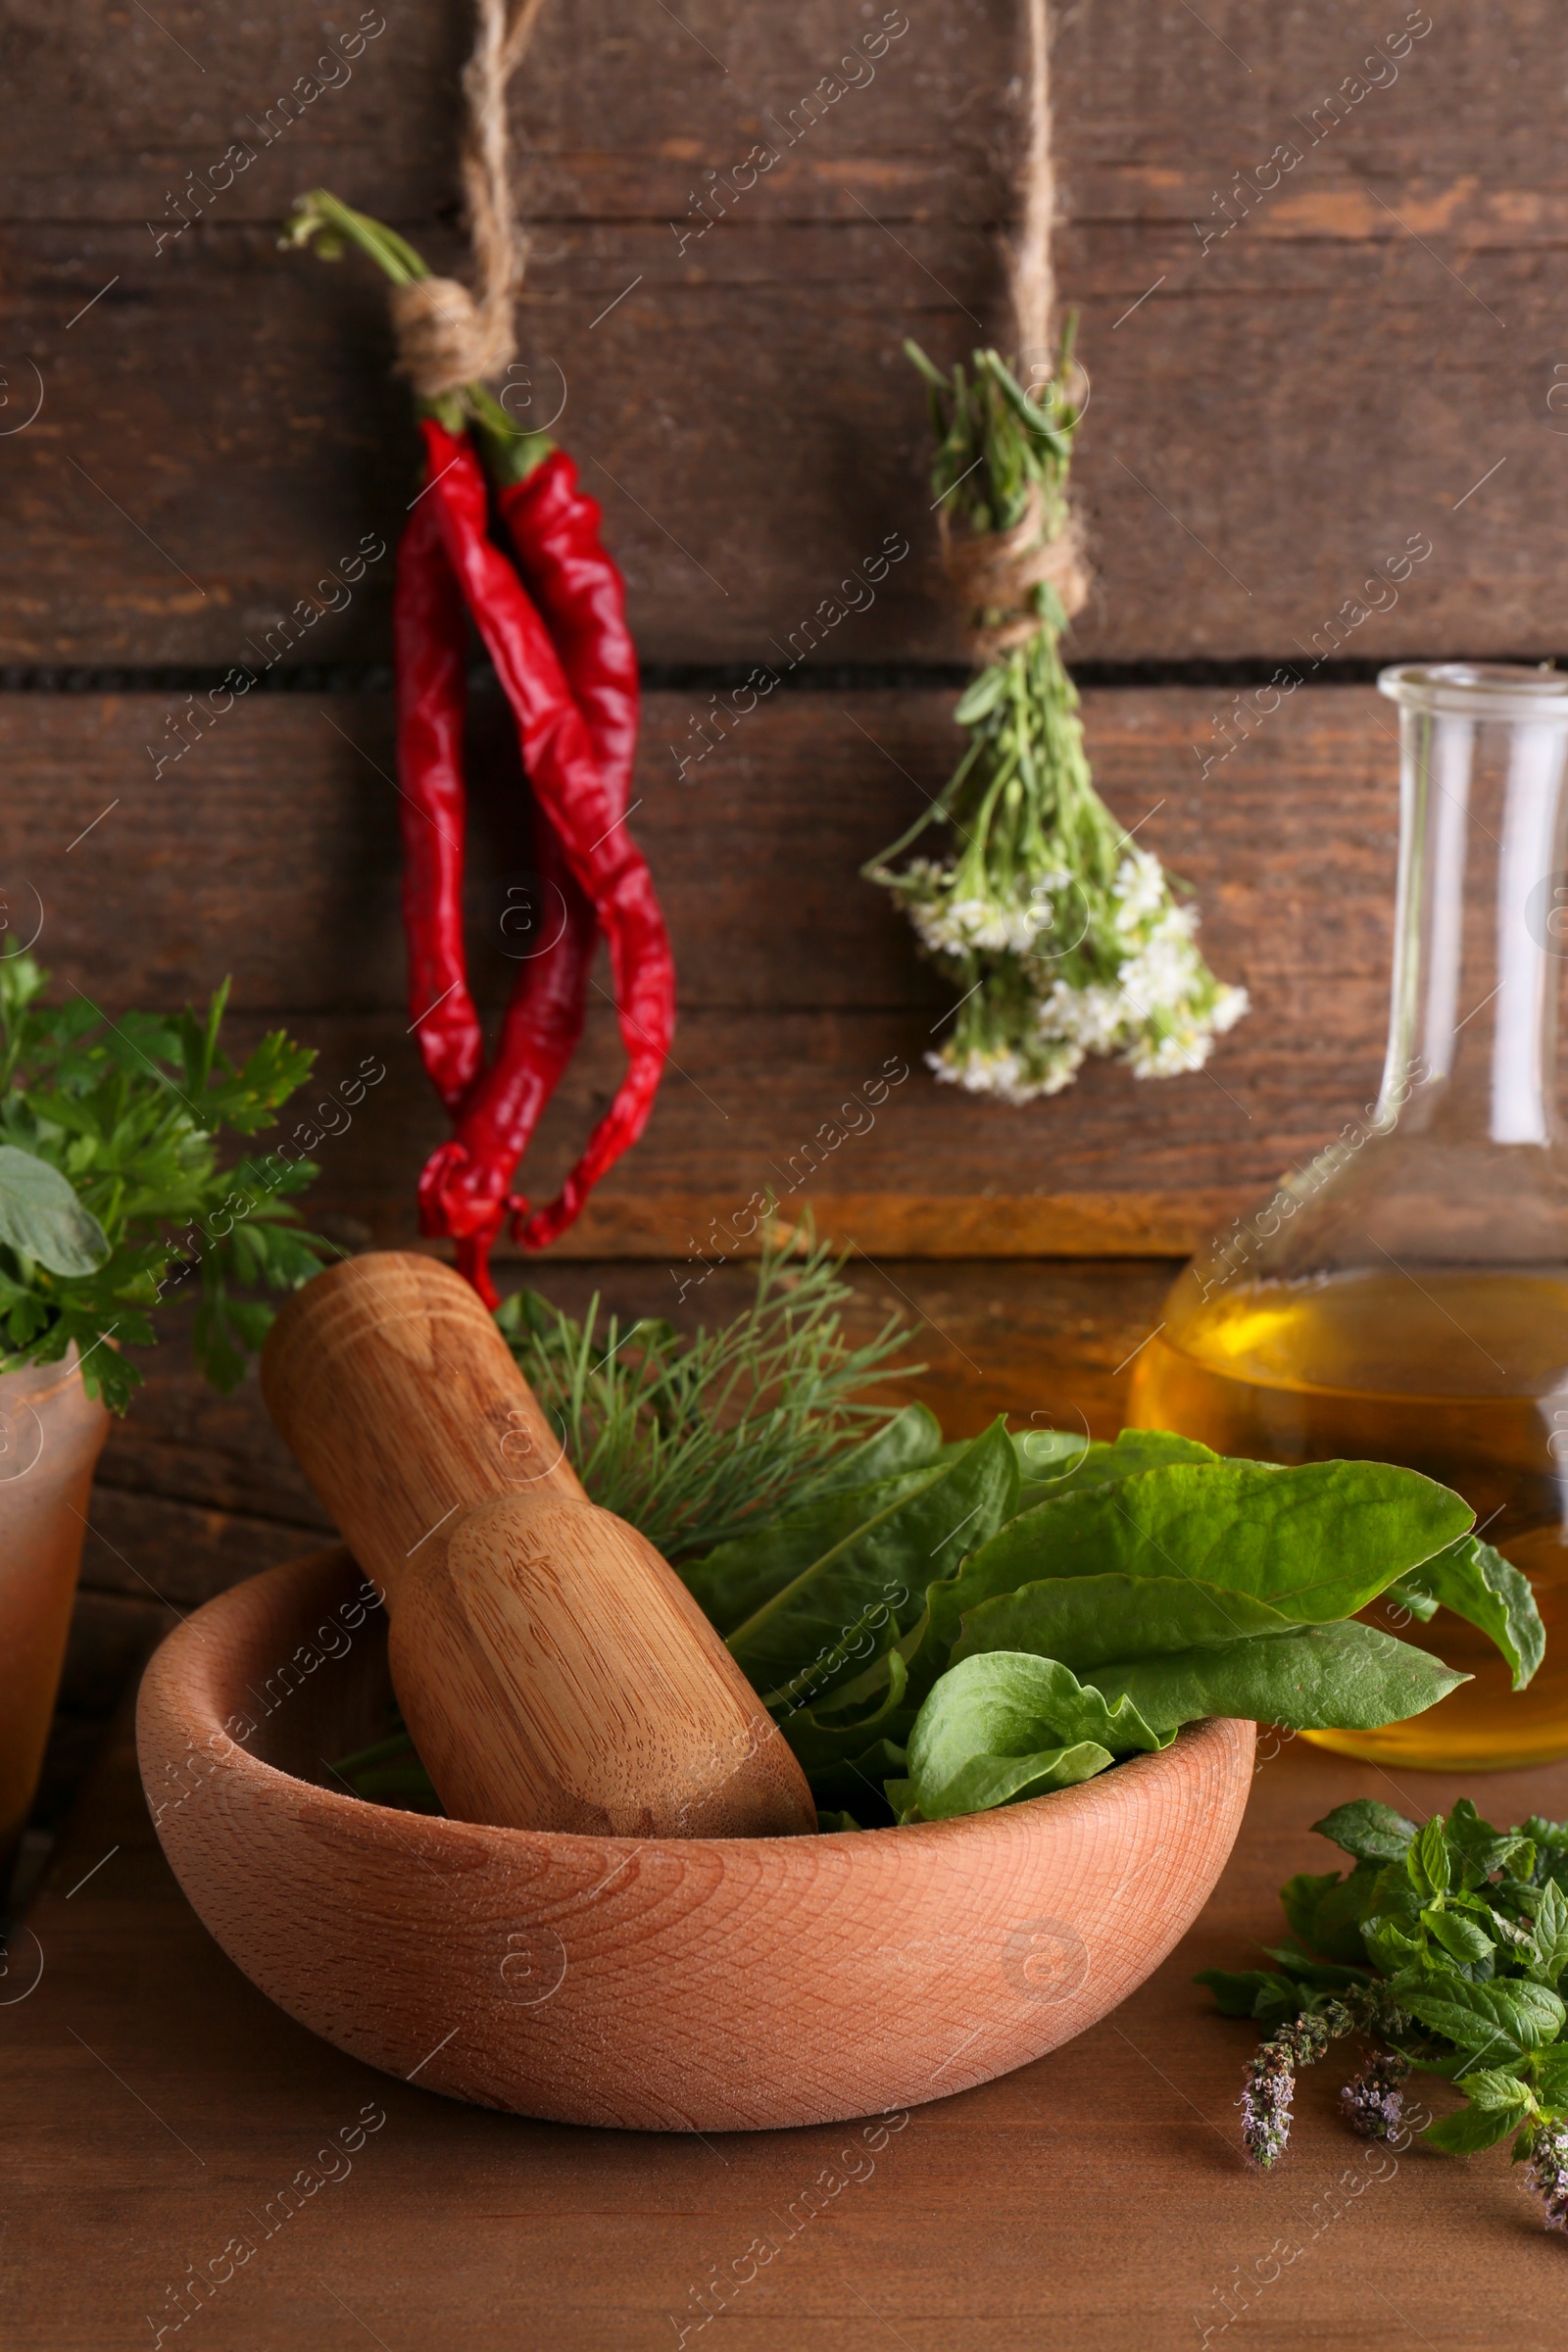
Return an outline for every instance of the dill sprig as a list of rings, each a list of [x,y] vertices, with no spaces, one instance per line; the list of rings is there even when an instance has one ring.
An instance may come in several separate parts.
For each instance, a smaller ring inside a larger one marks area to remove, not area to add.
[[[792,1507],[808,1498],[847,1446],[876,1434],[896,1408],[858,1400],[858,1393],[882,1377],[909,1333],[897,1314],[870,1341],[852,1346],[839,1311],[854,1294],[843,1274],[845,1259],[808,1229],[803,1236],[766,1240],[752,1304],[729,1324],[684,1336],[663,1319],[603,1316],[597,1292],[580,1323],[530,1289],[506,1299],[496,1317],[528,1382],[562,1436],[567,1455],[593,1500],[624,1517],[671,1559],[697,1555],[765,1520],[787,1498]]]

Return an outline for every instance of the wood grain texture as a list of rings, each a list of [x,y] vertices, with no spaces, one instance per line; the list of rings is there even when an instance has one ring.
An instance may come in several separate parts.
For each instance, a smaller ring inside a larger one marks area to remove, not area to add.
[[[1167,1260],[851,1262],[846,1328],[857,1341],[870,1338],[895,1312],[907,1320],[912,1336],[900,1360],[926,1368],[880,1384],[878,1393],[901,1401],[919,1396],[934,1405],[950,1435],[975,1435],[999,1409],[1071,1428],[1080,1412],[1096,1437],[1112,1437],[1121,1426],[1130,1356],[1158,1321],[1176,1263]],[[187,1311],[167,1317],[160,1346],[136,1353],[146,1379],[127,1417],[114,1421],[91,1505],[81,1581],[93,1591],[161,1605],[143,1577],[182,1609],[296,1552],[332,1524],[266,1413],[255,1377],[225,1397],[204,1383],[190,1354]],[[755,1292],[755,1270],[749,1263],[717,1267],[680,1300],[662,1263],[552,1259],[529,1271],[533,1283],[549,1300],[581,1318],[597,1296],[602,1318],[665,1317],[684,1330],[723,1324],[745,1311]]]
[[[492,1318],[469,1286],[428,1257],[374,1252],[331,1266],[285,1300],[268,1338],[261,1363],[261,1390],[271,1418],[314,1490],[395,1610],[413,1553],[458,1509],[526,1488],[581,1501],[584,1490]]]
[[[331,1266],[285,1302],[262,1354],[262,1388],[270,1414],[391,1615],[390,1667],[400,1705],[449,1815],[519,1829],[660,1837],[772,1837],[815,1829],[815,1810],[802,1771],[729,1652],[660,1553],[635,1530],[590,1501],[493,1320],[465,1281],[428,1257],[375,1252]]]
[[[1396,828],[1396,744],[1388,706],[1369,689],[1300,691],[1268,714],[1202,688],[1099,692],[1087,698],[1088,734],[1106,800],[1199,892],[1213,965],[1250,989],[1255,1008],[1201,1073],[1157,1084],[1095,1063],[1067,1094],[1020,1112],[936,1088],[920,1063],[952,1002],[859,864],[896,834],[946,776],[956,740],[948,695],[781,696],[743,718],[682,785],[666,748],[687,738],[691,697],[650,697],[634,817],[670,916],[684,1005],[674,1061],[640,1150],[596,1193],[565,1252],[665,1256],[682,1277],[734,1247],[748,1200],[770,1186],[875,1256],[1190,1251],[1364,1108],[1380,1070]],[[52,963],[59,983],[107,1004],[179,1003],[234,970],[242,1038],[275,1015],[319,1050],[318,1090],[301,1099],[323,1173],[317,1203],[384,1245],[414,1240],[414,1177],[445,1127],[406,1031],[387,709],[377,698],[259,697],[223,715],[204,742],[154,785],[143,745],[161,726],[162,701],[0,696],[0,738],[10,753],[9,922]],[[523,803],[492,738],[475,819],[469,956],[480,996],[492,1006],[514,976],[497,929],[502,884],[528,870]],[[542,1129],[523,1188],[545,1197],[606,1105],[621,1063],[604,972],[582,1051]],[[339,1098],[366,1058],[389,1073],[352,1107]],[[1195,750],[1234,742],[1204,776]],[[887,1065],[910,1073],[872,1105]]]
[[[0,695],[8,804],[0,888],[10,936],[31,938],[62,984],[122,1005],[174,1005],[233,973],[236,1007],[254,1015],[402,1011],[405,997],[390,695],[258,695],[212,718],[204,738],[157,777],[147,748],[175,740],[166,723],[188,706],[186,695]],[[858,869],[905,830],[947,780],[966,739],[954,723],[951,691],[862,690],[776,695],[715,722],[709,693],[658,691],[645,699],[632,828],[648,855],[671,927],[685,1010],[920,1010],[934,1024],[952,1000],[915,955],[908,926]],[[1284,698],[1204,687],[1093,689],[1083,698],[1087,741],[1102,797],[1199,892],[1210,957],[1271,1005],[1299,1016],[1317,980],[1385,992],[1397,827],[1397,718],[1373,688],[1324,688]],[[495,689],[474,694],[467,947],[476,996],[498,1008],[517,972],[500,923],[507,883],[527,877],[532,822],[509,722]],[[1176,1090],[1149,1085],[1137,1099],[1163,1100]],[[676,756],[695,744],[683,780]]]
[[[361,1584],[353,1559],[339,1551],[316,1555],[220,1598],[163,1648],[141,1687],[137,1740],[156,1822],[181,1885],[225,1950],[293,2014],[370,2063],[453,2095],[559,2121],[658,2131],[750,2130],[852,2118],[939,2096],[1027,2062],[1101,2017],[1162,1959],[1205,1900],[1231,1847],[1250,1782],[1252,1726],[1214,1722],[1078,1789],[961,1822],[820,1838],[653,1841],[555,1837],[393,1814],[291,1776],[318,1774],[319,1740],[354,1737],[382,1690],[370,1629],[311,1686],[308,1706],[281,1706],[249,1737],[232,1731],[250,1683],[299,1646]],[[182,1771],[191,1786],[183,1803],[165,1796]]]
[[[1056,42],[1061,276],[1095,383],[1078,470],[1102,589],[1075,635],[1081,654],[1314,658],[1320,636],[1358,654],[1559,650],[1550,569],[1564,488],[1557,384],[1568,215],[1541,90],[1556,69],[1556,24],[1544,0],[1450,13],[1361,79],[1367,53],[1418,10],[1370,24],[1348,4],[1215,15],[1119,0],[1061,22]],[[630,0],[547,17],[517,105],[519,197],[538,226],[523,304],[521,399],[567,410],[563,427],[606,506],[649,658],[767,660],[889,528],[914,545],[888,595],[835,637],[835,659],[957,653],[931,548],[922,401],[898,346],[911,332],[945,360],[1002,327],[994,231],[1011,211],[1017,19],[1000,0],[918,0],[865,86],[809,103],[860,26],[823,0],[780,16],[718,0],[656,24]],[[413,492],[406,403],[390,381],[380,292],[360,267],[331,272],[274,250],[274,227],[296,191],[324,178],[452,263],[454,25],[437,12],[397,0],[352,74],[268,137],[267,111],[313,67],[328,28],[293,0],[254,22],[228,0],[168,24],[95,3],[64,28],[30,3],[13,10],[7,63],[22,150],[7,200],[8,362],[44,410],[7,448],[17,572],[3,648],[11,660],[238,661],[367,529],[391,536]],[[313,640],[342,659],[385,651],[386,564]],[[1380,615],[1346,619],[1373,565],[1424,531],[1435,553]],[[760,141],[779,162],[738,196],[723,191]],[[225,191],[210,175],[236,138],[255,158]],[[1261,188],[1282,147],[1298,159]]]
[[[916,2352],[1039,2352],[1043,2327],[1074,2352],[1179,2351],[1250,2295],[1245,2337],[1267,2352],[1360,2352],[1371,2276],[1413,2329],[1446,2352],[1551,2343],[1562,2256],[1505,2152],[1465,2162],[1366,2147],[1346,2132],[1337,2105],[1353,2054],[1303,2073],[1289,2158],[1262,2183],[1242,2162],[1235,2102],[1253,2037],[1190,1982],[1197,1968],[1246,1966],[1282,1932],[1276,1889],[1291,1873],[1334,1866],[1307,1825],[1351,1796],[1392,1796],[1371,1767],[1266,1740],[1236,1848],[1211,1899],[1178,1949],[1121,2007],[1031,2067],[879,2124],[724,2136],[582,2132],[480,2111],[377,2075],[291,2022],[226,1960],[181,1897],[151,1830],[127,1727],[28,1919],[44,1961],[35,1990],[0,2012],[0,2150],[8,2185],[8,2342],[22,2352],[125,2343],[193,2309],[221,2352],[295,2352],[303,2341],[348,2347],[368,2325],[396,2352],[430,2340],[505,2352],[535,2339],[558,2352],[659,2352],[722,2307],[725,2329],[760,2352],[857,2352],[891,2328]],[[1486,1810],[1498,1821],[1568,1816],[1568,1766],[1490,1779]],[[1411,1775],[1392,1800],[1422,1816],[1476,1788],[1455,1776]],[[238,2266],[210,2298],[190,2281],[239,2231]],[[16,1937],[17,1984],[38,1953]],[[363,2145],[334,2159],[366,2110]],[[943,2058],[981,2021],[969,2008]]]

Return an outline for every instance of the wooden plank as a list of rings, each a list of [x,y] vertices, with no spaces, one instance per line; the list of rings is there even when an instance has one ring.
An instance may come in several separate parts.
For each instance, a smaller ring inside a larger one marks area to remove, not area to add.
[[[124,1004],[175,1004],[232,972],[237,1005],[255,1013],[396,1010],[404,1003],[395,760],[386,695],[259,694],[209,713],[200,740],[155,774],[155,760],[191,728],[189,695],[0,696],[0,742],[9,787],[2,885],[10,936],[37,944],[63,983]],[[646,697],[634,815],[672,928],[683,1008],[945,1008],[944,986],[918,962],[906,925],[858,873],[938,792],[963,744],[949,693],[931,690],[781,694],[714,720],[710,693],[662,691]],[[1383,985],[1397,819],[1396,718],[1372,689],[1323,689],[1238,711],[1236,693],[1200,687],[1097,690],[1084,697],[1088,741],[1102,797],[1200,893],[1212,960],[1253,986],[1326,978]],[[516,974],[499,924],[506,884],[528,871],[531,832],[514,739],[497,692],[474,696],[468,925],[474,986],[485,1004],[500,1004]]]
[[[922,1396],[954,1436],[975,1434],[1000,1410],[1017,1425],[1088,1426],[1094,1436],[1112,1436],[1120,1426],[1128,1377],[1125,1360],[1159,1318],[1161,1299],[1176,1269],[1173,1260],[941,1263],[897,1260],[851,1264],[846,1328],[857,1341],[870,1338],[896,1313],[914,1330],[900,1361],[926,1365],[923,1375],[889,1380],[876,1393],[897,1400]],[[158,1590],[181,1606],[285,1555],[329,1523],[268,1419],[254,1376],[225,1397],[203,1382],[190,1352],[187,1312],[168,1316],[158,1348],[135,1352],[145,1379],[126,1417],[115,1421],[99,1471],[83,1587],[154,1602],[138,1571],[153,1578],[155,1556],[166,1562]],[[604,1317],[663,1316],[685,1330],[721,1325],[743,1312],[754,1295],[755,1269],[721,1264],[678,1298],[666,1267],[656,1262],[551,1260],[530,1269],[529,1280],[549,1300],[580,1319],[596,1295]]]
[[[118,1706],[126,1685],[173,1625],[175,1613],[146,1594],[122,1595],[84,1589],[77,1593],[58,1702],[61,1710],[79,1718],[107,1720]]]
[[[743,719],[684,784],[666,748],[688,734],[689,696],[650,697],[636,815],[671,920],[684,1005],[675,1060],[643,1145],[600,1192],[565,1247],[571,1253],[685,1256],[731,1234],[755,1192],[806,1201],[872,1255],[1184,1254],[1369,1102],[1380,1064],[1396,817],[1396,748],[1385,704],[1367,689],[1301,692],[1200,774],[1229,700],[1205,689],[1103,691],[1087,698],[1090,740],[1108,804],[1199,890],[1211,960],[1252,991],[1255,1008],[1202,1073],[1156,1084],[1098,1063],[1066,1095],[1020,1111],[936,1088],[921,1063],[950,1004],[902,922],[857,870],[941,784],[956,741],[947,695],[779,696]],[[276,1015],[318,1049],[326,1092],[368,1058],[389,1074],[354,1114],[328,1106],[319,1205],[382,1241],[412,1239],[413,1179],[443,1131],[402,1013],[396,833],[383,699],[261,695],[228,710],[182,762],[154,779],[143,746],[168,706],[149,697],[0,697],[12,793],[6,918],[19,941],[34,930],[58,982],[107,1004],[178,1004],[234,971],[242,1036]],[[471,930],[476,981],[493,1004],[515,971],[499,950],[497,882],[527,868],[516,783],[496,765],[478,786]],[[604,974],[583,1051],[542,1131],[527,1181],[537,1197],[554,1185],[610,1097],[621,1063]],[[863,1096],[885,1067],[908,1071],[873,1112]]]
[[[1554,68],[1556,28],[1541,0],[1500,0],[1483,24],[1446,19],[1358,81],[1370,35],[1348,6],[1198,20],[1118,0],[1060,26],[1061,281],[1080,309],[1094,393],[1079,470],[1102,587],[1074,641],[1085,658],[1388,656],[1421,648],[1549,653],[1560,418],[1551,408],[1566,221],[1550,131],[1528,96]],[[682,26],[616,0],[546,20],[520,107],[525,203],[540,221],[522,318],[531,399],[569,397],[565,431],[606,509],[648,659],[766,661],[889,529],[913,548],[875,605],[833,635],[831,660],[933,659],[958,651],[933,564],[921,403],[898,345],[911,331],[947,359],[999,319],[994,225],[1007,212],[1015,21],[995,7],[916,8],[871,82],[785,146],[799,101],[842,52],[845,31],[825,0],[776,21],[712,0]],[[254,121],[320,44],[316,20],[290,4],[259,24],[206,10],[165,37],[132,12],[89,10],[84,32],[27,26],[24,167],[10,203],[8,355],[45,408],[9,445],[12,544],[24,544],[0,657],[23,662],[240,661],[365,532],[393,537],[413,488],[404,395],[388,384],[379,293],[357,267],[333,275],[273,251],[272,226],[296,188],[331,177],[450,261],[452,26],[433,12],[396,6],[351,80],[264,147]],[[154,249],[167,193],[207,172],[250,116],[257,160],[176,244]],[[388,564],[380,564],[341,616],[312,630],[312,659],[384,656]],[[774,136],[781,159],[696,245],[690,197]],[[1401,586],[1364,586],[1412,535],[1434,551]],[[1289,145],[1298,158],[1270,189],[1268,158]]]
[[[789,1215],[809,1206],[820,1227],[871,1256],[1189,1254],[1360,1111],[1376,1091],[1380,990],[1327,981],[1285,997],[1207,1072],[1135,1089],[1125,1070],[1097,1064],[1069,1095],[1024,1112],[936,1087],[919,1063],[928,1026],[922,1014],[689,1012],[676,1039],[677,1057],[640,1145],[604,1183],[557,1254],[665,1257],[679,1276],[722,1256],[754,1254],[760,1239],[750,1222],[771,1195]],[[318,1207],[382,1247],[415,1242],[414,1178],[445,1131],[396,1017],[300,1016],[293,1028],[320,1052],[323,1086],[368,1062],[393,1073],[318,1149]],[[529,1199],[548,1198],[610,1100],[621,1060],[610,1014],[591,1018],[581,1053],[541,1124],[523,1182]],[[887,1073],[893,1092],[873,1112],[864,1097]],[[330,1124],[339,1111],[323,1090],[311,1096]],[[308,1118],[302,1143],[322,1131]]]
[[[116,1488],[105,1480],[95,1486],[81,1570],[83,1590],[155,1602],[163,1609],[182,1613],[218,1592],[320,1544],[323,1521],[319,1512],[301,1513],[304,1524],[200,1508],[151,1493],[134,1493]]]
[[[0,2140],[8,2155],[9,2340],[19,2352],[101,2344],[199,2310],[213,2341],[265,2351],[371,2332],[389,2345],[461,2340],[480,2352],[537,2339],[564,2352],[637,2352],[702,2322],[704,2286],[727,2278],[726,2327],[770,2352],[851,2352],[874,2327],[919,2352],[954,2344],[1009,2352],[1039,2343],[1041,2307],[1073,2352],[1118,2352],[1131,2339],[1172,2346],[1239,2312],[1265,2352],[1363,2344],[1372,2278],[1411,2334],[1455,2352],[1541,2341],[1560,2258],[1520,2177],[1499,2152],[1464,2165],[1365,2145],[1345,2132],[1336,2093],[1355,2062],[1339,2054],[1300,2078],[1290,2155],[1264,2184],[1242,2164],[1235,2102],[1253,2031],[1220,2017],[1190,1978],[1200,1966],[1236,1966],[1280,1931],[1276,1890],[1288,1874],[1331,1862],[1307,1825],[1349,1797],[1389,1793],[1372,1769],[1296,1743],[1264,1754],[1239,1842],[1213,1898],[1170,1960],[1109,2019],[1019,2074],[898,2117],[868,2166],[844,2155],[861,2142],[855,2126],[723,2137],[584,2133],[464,2108],[368,2071],[309,2035],[243,1981],[196,1923],[161,1860],[122,1735],[12,1949],[13,1967],[44,1965],[33,1990],[0,2010]],[[1568,1812],[1568,1766],[1494,1777],[1488,1808],[1500,1821]],[[322,2142],[363,2113],[376,2129],[286,2222],[266,2209]],[[1451,1805],[1460,1781],[1416,1775],[1405,1798],[1419,1813]],[[762,2232],[778,2251],[741,2287],[746,2248]],[[799,2198],[832,2180],[842,2184],[813,2219]],[[208,2271],[237,2231],[257,2252]],[[201,2271],[224,2280],[205,2302],[189,2280]]]

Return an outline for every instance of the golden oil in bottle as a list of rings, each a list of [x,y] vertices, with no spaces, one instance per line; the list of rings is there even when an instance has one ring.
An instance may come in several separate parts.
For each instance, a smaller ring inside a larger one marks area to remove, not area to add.
[[[1423,1266],[1409,1274],[1393,1266],[1298,1279],[1238,1281],[1203,1296],[1197,1277],[1185,1274],[1172,1294],[1168,1323],[1138,1355],[1129,1422],[1180,1431],[1228,1455],[1297,1462],[1333,1458],[1376,1459],[1414,1467],[1463,1494],[1477,1511],[1477,1530],[1529,1577],[1546,1632],[1546,1658],[1526,1690],[1515,1694],[1504,1660],[1484,1635],[1444,1608],[1425,1626],[1389,1599],[1374,1602],[1364,1619],[1475,1677],[1433,1709],[1378,1731],[1310,1733],[1320,1744],[1396,1768],[1490,1769],[1543,1762],[1568,1754],[1568,1540],[1563,1504],[1568,1479],[1568,1273]]]
[[[1409,1465],[1459,1491],[1476,1509],[1478,1531],[1530,1578],[1546,1630],[1546,1657],[1525,1691],[1513,1693],[1505,1662],[1480,1632],[1442,1607],[1426,1627],[1385,1597],[1367,1619],[1474,1677],[1427,1712],[1380,1731],[1307,1735],[1385,1768],[1485,1769],[1568,1756],[1568,1167],[1556,1039],[1568,956],[1568,671],[1457,662],[1387,669],[1378,685],[1399,708],[1400,817],[1387,1050],[1379,1098],[1174,1286],[1163,1324],[1137,1358],[1132,1419],[1196,1437],[1228,1454],[1292,1462],[1346,1456]],[[1324,922],[1324,945],[1365,951],[1365,916],[1350,909]],[[1322,1015],[1332,1036],[1333,966],[1325,965]]]

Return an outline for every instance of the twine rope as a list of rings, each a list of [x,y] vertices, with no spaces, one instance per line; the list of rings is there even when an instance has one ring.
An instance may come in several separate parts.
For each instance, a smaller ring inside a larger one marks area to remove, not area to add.
[[[1047,536],[1040,490],[1031,485],[1028,504],[1020,520],[1005,531],[955,538],[944,510],[940,521],[942,555],[948,577],[967,617],[967,643],[975,665],[982,668],[1034,638],[1053,624],[1036,609],[1033,592],[1042,583],[1053,588],[1068,619],[1088,602],[1090,581],[1082,529],[1076,514],[1068,511],[1055,536]]]
[[[1087,604],[1091,585],[1082,525],[1068,509],[1052,533],[1039,486],[1032,485],[1024,514],[1007,530],[963,538],[953,535],[945,507],[940,519],[942,554],[948,576],[966,616],[969,649],[977,665],[985,666],[1034,638],[1052,624],[1036,610],[1033,591],[1043,583],[1053,588],[1068,620]],[[1009,281],[1017,355],[1040,363],[1053,355],[1056,294],[1052,246],[1056,202],[1050,67],[1048,0],[1024,0],[1028,38],[1027,101],[1028,132],[1021,175],[1022,215],[1018,237],[1009,252]]]
[[[508,87],[529,44],[544,0],[476,0],[477,24],[474,47],[463,74],[466,118],[460,168],[475,267],[475,289],[439,275],[393,287],[391,304],[400,368],[421,398],[432,400],[464,384],[503,372],[514,354],[514,303],[526,261],[527,241],[515,214],[509,166]]]

